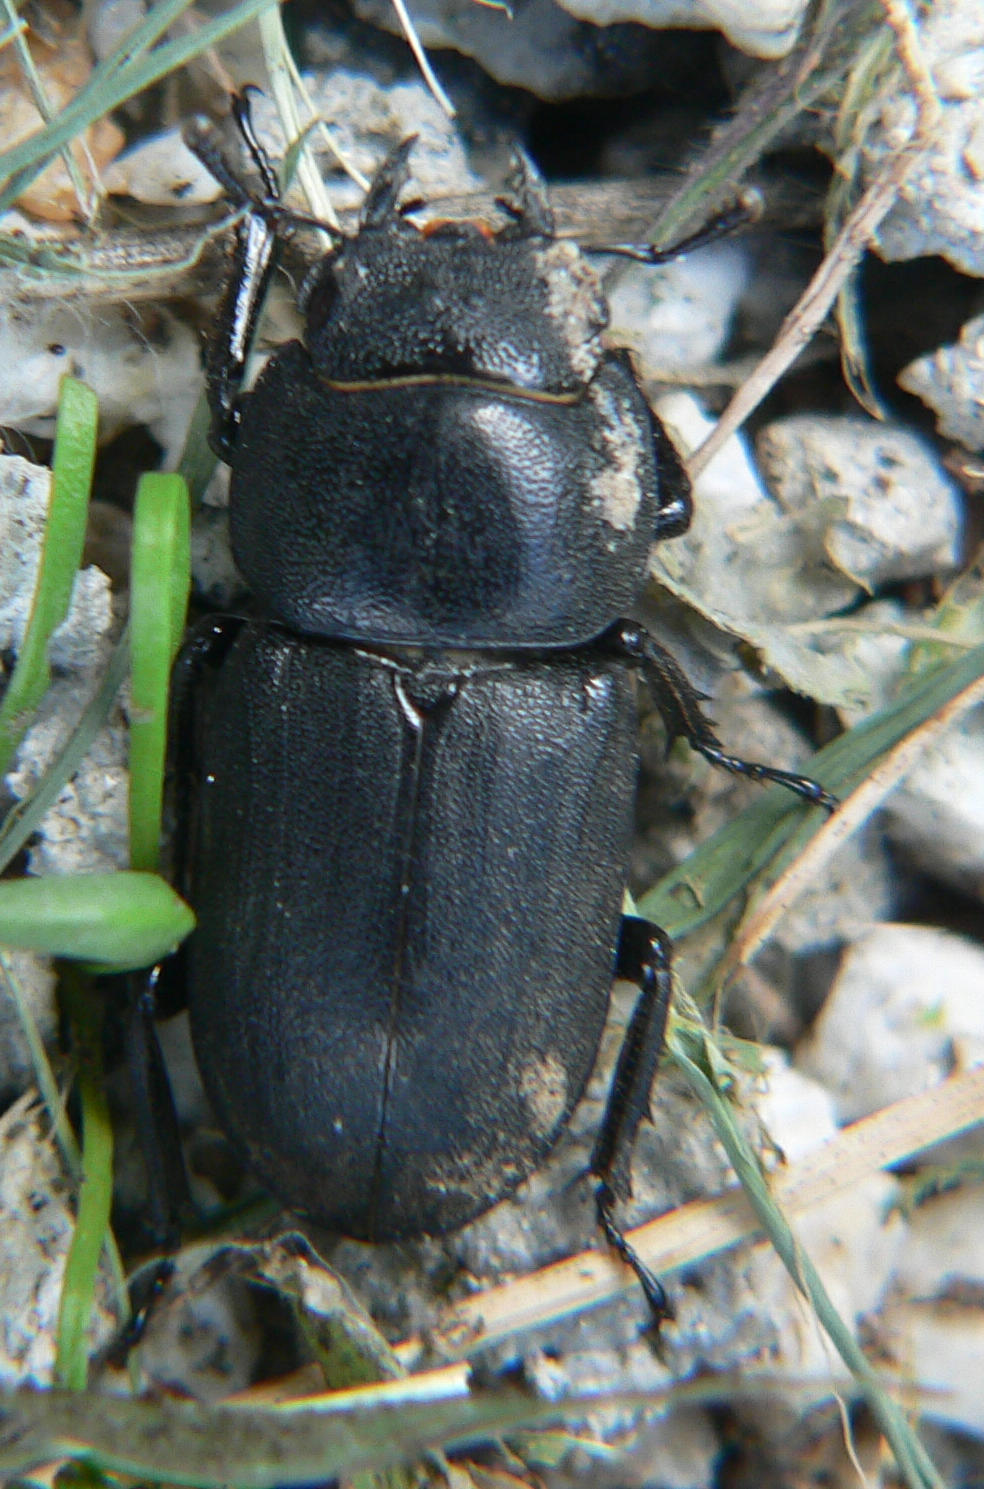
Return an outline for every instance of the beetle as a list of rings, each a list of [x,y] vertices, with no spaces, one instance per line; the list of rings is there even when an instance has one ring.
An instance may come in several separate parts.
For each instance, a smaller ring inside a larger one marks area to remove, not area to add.
[[[226,291],[205,361],[213,448],[231,468],[230,521],[234,558],[257,603],[257,619],[218,618],[192,647],[180,727],[195,803],[183,876],[199,922],[189,948],[188,997],[195,1051],[216,1116],[246,1164],[286,1206],[350,1237],[378,1241],[454,1231],[502,1199],[540,1165],[565,1128],[596,1060],[614,972],[639,986],[590,1166],[602,1233],[638,1274],[657,1320],[668,1312],[662,1288],[626,1242],[613,1211],[629,1191],[629,1160],[661,1052],[671,989],[671,944],[657,925],[621,913],[636,777],[636,674],[648,684],[669,730],[726,770],[786,785],[813,804],[833,805],[817,782],[726,754],[676,661],[626,614],[644,587],[649,546],[687,530],[692,498],[679,456],[641,391],[627,353],[602,345],[608,311],[597,274],[576,244],[556,238],[546,194],[526,160],[518,158],[500,228],[464,222],[414,226],[401,202],[413,140],[400,144],[374,176],[354,236],[336,234],[302,293],[306,335],[277,349],[250,392],[242,390],[258,312],[284,238],[300,220],[286,208],[241,96],[233,107],[263,192],[244,186],[210,133],[197,128],[188,140],[242,210]]]

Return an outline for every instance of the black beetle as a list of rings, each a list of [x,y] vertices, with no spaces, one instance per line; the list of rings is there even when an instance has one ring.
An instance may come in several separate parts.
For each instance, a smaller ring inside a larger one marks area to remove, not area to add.
[[[213,446],[230,466],[233,551],[263,619],[221,619],[192,648],[198,681],[190,709],[197,796],[186,883],[199,921],[190,949],[189,1002],[197,1058],[218,1118],[249,1167],[286,1205],[350,1237],[379,1240],[453,1231],[501,1199],[537,1167],[563,1132],[596,1058],[614,971],[640,986],[591,1164],[603,1232],[640,1276],[656,1315],[666,1311],[662,1289],[633,1254],[612,1219],[661,1050],[671,982],[669,942],[657,926],[620,915],[636,777],[635,673],[641,668],[670,730],[726,769],[786,784],[813,803],[832,804],[817,783],[724,754],[679,666],[635,623],[621,618],[644,586],[649,544],[684,532],[690,519],[690,489],[676,453],[640,390],[626,352],[603,349],[607,309],[596,275],[576,245],[554,238],[546,196],[520,161],[500,231],[467,222],[417,229],[398,205],[412,140],[395,150],[373,180],[355,236],[337,237],[305,288],[306,339],[279,348],[248,395],[240,390],[256,318],[282,235],[297,219],[284,206],[241,99],[236,113],[266,194],[251,195],[205,132],[189,140],[243,210],[234,264],[207,363]]]

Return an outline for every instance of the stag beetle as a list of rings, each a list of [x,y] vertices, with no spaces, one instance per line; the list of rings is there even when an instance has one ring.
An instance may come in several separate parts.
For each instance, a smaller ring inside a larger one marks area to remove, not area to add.
[[[199,922],[189,952],[189,1005],[196,1054],[216,1115],[247,1165],[287,1206],[355,1239],[384,1240],[450,1232],[491,1207],[537,1168],[561,1135],[586,1085],[604,1027],[613,973],[639,986],[591,1163],[602,1232],[640,1277],[655,1315],[666,1315],[664,1291],[623,1239],[613,1209],[628,1192],[630,1155],[661,1052],[671,987],[670,946],[660,927],[621,913],[636,777],[636,673],[649,685],[670,732],[728,771],[786,785],[813,804],[832,805],[816,782],[725,754],[679,666],[636,622],[622,618],[644,587],[649,546],[686,531],[692,503],[681,461],[642,393],[626,352],[602,346],[608,311],[597,275],[578,246],[556,238],[544,188],[523,158],[517,163],[499,230],[468,221],[415,227],[400,202],[413,140],[403,142],[375,174],[354,236],[337,234],[304,288],[305,339],[280,346],[249,393],[241,390],[259,308],[284,238],[301,220],[285,207],[242,98],[234,106],[263,194],[244,186],[210,133],[198,128],[188,140],[242,210],[227,289],[206,359],[213,448],[231,468],[230,519],[234,555],[262,619],[219,618],[197,644],[191,725],[197,793],[186,882]]]

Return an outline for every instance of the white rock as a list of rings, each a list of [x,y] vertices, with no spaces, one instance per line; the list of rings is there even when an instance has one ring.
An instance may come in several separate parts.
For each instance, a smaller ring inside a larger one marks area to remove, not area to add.
[[[718,522],[728,507],[730,492],[730,509],[734,514],[753,509],[769,498],[746,443],[739,435],[727,441],[706,467],[698,481],[700,500],[695,503],[694,521],[698,521],[706,507],[708,522]],[[714,428],[716,422],[705,410],[699,399],[688,393],[677,392],[665,395],[658,402],[658,411],[682,451],[688,453],[699,446]],[[680,541],[688,541],[686,534]]]
[[[786,902],[771,938],[774,944],[794,954],[839,948],[877,920],[891,917],[897,912],[899,888],[897,865],[887,847],[882,823],[878,820],[850,835],[834,852],[822,873],[800,888],[794,900]],[[783,709],[761,693],[761,688],[743,672],[729,671],[706,682],[697,674],[700,685],[712,696],[707,708],[730,752],[751,761],[782,762],[784,769],[806,769],[811,747],[802,732]],[[709,765],[694,761],[685,768],[698,780],[691,841],[667,837],[681,857],[734,818],[736,811],[760,798],[762,786],[741,781]],[[788,986],[786,995],[796,1000],[796,987]],[[686,941],[681,949],[685,966],[688,953]],[[794,982],[798,974],[791,965],[787,969]],[[700,956],[692,974],[700,977]]]
[[[114,626],[109,580],[98,568],[90,567],[76,575],[68,616],[50,640],[49,655],[55,677],[17,751],[16,761],[3,782],[15,799],[27,797],[73,728],[106,663]],[[125,742],[121,729],[101,731],[88,758],[43,820],[27,860],[34,872],[108,869],[127,865],[128,837]],[[20,650],[33,600],[50,499],[50,471],[14,456],[0,456],[0,647]],[[47,959],[11,951],[12,969],[43,1040],[52,1040],[56,1030],[54,979]],[[33,1073],[14,1002],[0,981],[0,1090],[22,1090]]]
[[[51,472],[18,456],[0,455],[0,648],[18,651],[22,643],[32,604],[50,501]],[[104,661],[106,640],[112,621],[109,580],[97,569],[90,567],[76,576],[69,613],[51,639],[50,660],[54,668],[69,671],[88,670]]]
[[[6,777],[6,786],[18,800],[28,796],[68,738],[102,674],[115,629],[109,582],[101,571],[91,566],[76,577],[69,615],[53,636],[49,655],[55,676],[18,750],[16,764]],[[33,871],[98,871],[127,865],[128,841],[125,733],[118,719],[99,733],[87,758],[45,818],[29,859]],[[50,472],[15,456],[0,456],[0,645],[16,650],[21,646],[34,594],[50,497]]]
[[[768,482],[786,511],[827,510],[823,545],[836,568],[869,591],[888,582],[934,574],[957,565],[962,531],[962,504],[955,483],[947,476],[930,448],[919,437],[900,427],[863,418],[802,415],[778,421],[763,429],[756,445]]]
[[[894,1274],[905,1231],[904,1221],[890,1206],[898,1188],[897,1181],[885,1174],[876,1174],[823,1204],[816,1205],[795,1219],[795,1236],[815,1266],[838,1313],[850,1328],[880,1306]],[[802,1399],[820,1401],[829,1395],[831,1379],[842,1371],[832,1344],[771,1245],[762,1242],[752,1248],[742,1271],[753,1309],[771,1324],[775,1338],[767,1354],[769,1369],[791,1376],[791,1387]]]
[[[220,1400],[250,1384],[259,1361],[261,1345],[260,1330],[245,1281],[215,1262],[217,1247],[213,1242],[183,1247],[176,1259],[176,1269],[159,1302],[150,1313],[138,1357],[143,1378],[149,1385],[163,1387],[174,1381],[181,1381],[196,1399],[209,1402]]]
[[[941,434],[962,444],[969,450],[978,451],[984,447],[984,315],[973,318],[964,325],[958,343],[943,346],[909,364],[898,376],[900,386],[922,399],[937,414],[937,426]]]
[[[314,108],[327,124],[329,134],[344,159],[370,178],[390,148],[412,134],[417,136],[410,162],[413,178],[412,192],[429,200],[437,196],[482,190],[484,183],[471,169],[461,136],[420,79],[384,87],[366,73],[335,68],[326,74],[314,73],[304,75]],[[310,138],[323,172],[336,172],[337,177],[327,182],[337,206],[361,207],[363,192],[355,182],[337,175],[337,161],[325,148],[317,131]]]
[[[918,1205],[910,1214],[907,1239],[899,1259],[896,1285],[903,1294],[922,1299],[943,1299],[961,1292],[974,1292],[979,1299],[984,1295],[984,1194],[972,1175],[964,1186],[940,1194]],[[980,1148],[984,1153],[984,1130],[979,1127]]]
[[[144,18],[146,14],[146,5],[143,0],[99,0],[88,12],[88,31],[89,41],[96,59],[101,61],[113,53],[116,49]]]
[[[809,1037],[797,1051],[798,1067],[823,1082],[835,1097],[839,1122],[848,1123],[912,1094],[932,1088],[954,1070],[984,1061],[984,950],[971,941],[941,930],[917,925],[887,924],[874,927],[846,950],[836,981]]]
[[[764,1089],[756,1102],[756,1109],[765,1130],[789,1163],[793,1163],[821,1145],[837,1132],[837,1124],[832,1098],[824,1087],[793,1067],[786,1052],[777,1049],[763,1049]]]
[[[984,1392],[981,1388],[981,1362],[984,1352],[984,1201],[979,1183],[972,1176],[965,1185],[922,1202],[910,1215],[906,1239],[899,1258],[896,1282],[877,1326],[878,1347],[919,1394],[920,1410],[929,1416],[969,1432],[984,1436]],[[977,1139],[966,1155],[979,1166],[984,1149],[984,1132],[979,1125],[966,1135]]]
[[[201,204],[218,200],[223,194],[223,187],[184,142],[179,128],[175,128],[140,143],[119,156],[102,174],[103,185],[111,195],[125,195],[141,202],[154,205]]]
[[[984,899],[984,709],[976,709],[958,725],[949,729],[918,762],[899,789],[885,803],[884,816],[890,839],[919,867],[977,899]]]
[[[836,1351],[770,1243],[763,1241],[701,1267],[700,1281],[673,1288],[678,1324],[666,1341],[667,1355],[677,1377],[699,1367],[705,1370],[765,1369],[774,1390],[803,1409],[829,1399],[836,1386],[850,1394],[851,1389]],[[850,1329],[880,1307],[891,1285],[905,1230],[904,1219],[891,1207],[899,1186],[891,1176],[878,1173],[796,1216],[793,1226],[796,1240],[816,1268],[837,1311]]]
[[[568,11],[597,25],[607,25],[622,21],[635,21],[654,28],[716,29],[721,31],[733,45],[755,56],[777,58],[786,55],[795,43],[805,6],[802,0],[768,0],[765,4],[750,5],[744,0],[560,0]]]
[[[750,274],[749,256],[743,243],[718,243],[656,268],[632,262],[614,262],[605,280],[611,315],[609,334],[610,344],[627,347],[636,354],[645,372],[652,377],[707,367],[717,360],[731,331],[732,321]]]
[[[878,1346],[888,1360],[897,1362],[901,1376],[917,1395],[920,1414],[976,1435],[984,1435],[984,1392],[981,1388],[981,1362],[984,1358],[984,1310],[978,1305],[947,1300],[911,1299],[895,1299],[886,1307],[878,1325]]]
[[[803,1405],[824,1401],[841,1367],[836,1353],[770,1243],[763,1242],[704,1268],[702,1286],[684,1286],[678,1305],[678,1326],[671,1346],[678,1370],[687,1368],[688,1354],[716,1368],[731,1368],[742,1358],[765,1366],[771,1376],[788,1377],[787,1398]],[[892,1279],[905,1230],[902,1217],[888,1211],[899,1186],[892,1177],[879,1174],[797,1215],[794,1228],[798,1240],[813,1261],[837,1309],[849,1326],[878,1307]],[[823,1087],[791,1066],[782,1051],[765,1052],[765,1075],[756,1093],[745,1096],[743,1105],[754,1104],[756,1119],[787,1160],[792,1163],[819,1147],[837,1132],[833,1099]]]
[[[617,1489],[638,1483],[641,1489],[704,1489],[713,1482],[721,1451],[718,1431],[709,1412],[693,1405],[682,1405],[656,1417],[652,1412],[638,1412],[640,1420],[622,1440],[616,1439],[614,1446],[621,1456],[617,1464],[611,1464],[605,1481]],[[585,1464],[582,1473],[573,1483],[596,1486],[601,1482],[598,1467]]]
[[[43,818],[38,837],[29,853],[29,869],[35,873],[101,872],[129,867],[127,732],[118,716],[101,730],[79,769],[61,791],[54,806]],[[28,796],[74,728],[86,698],[86,690],[77,676],[57,681],[48,692],[19,749],[16,766],[5,779],[10,790],[18,799]]]
[[[180,451],[201,385],[200,353],[196,334],[164,309],[140,310],[124,304],[102,304],[88,308],[54,299],[27,307],[10,304],[0,308],[0,421],[29,434],[52,437],[61,377],[68,372],[87,383],[99,397],[102,436],[136,423],[146,425],[174,460]]]
[[[16,983],[18,993],[45,1044],[55,1040],[58,1020],[55,998],[55,974],[50,960],[32,953],[8,948],[4,953],[9,973]],[[0,1099],[22,1091],[35,1080],[33,1060],[26,1040],[17,1006],[8,978],[0,975]]]
[[[671,594],[726,633],[743,638],[760,652],[763,661],[797,691],[839,707],[870,705],[873,683],[869,667],[854,659],[863,632],[823,625],[824,618],[842,611],[861,594],[857,581],[834,568],[824,542],[831,512],[816,501],[801,509],[785,510],[768,492],[741,437],[731,437],[696,480],[694,520],[684,537],[656,546],[651,557],[652,574]],[[682,452],[691,452],[715,426],[693,395],[675,392],[657,400],[657,411]]]
[[[897,869],[888,851],[879,825],[874,825],[855,834],[838,848],[825,866],[821,877],[808,885],[784,912],[775,929],[775,943],[794,953],[837,948],[858,935],[875,917],[891,915],[897,911],[899,890]]]
[[[476,5],[470,0],[416,0],[412,10],[413,25],[424,47],[429,50],[439,78],[442,70],[438,49],[449,48],[476,59],[485,71],[500,83],[521,86],[543,99],[557,99],[608,92],[624,87],[629,92],[644,84],[646,72],[658,54],[658,36],[647,49],[645,39],[607,36],[599,26],[579,20],[552,0],[529,0],[508,9],[499,5]],[[355,0],[358,18],[400,33],[400,23],[389,0]]]
[[[962,0],[937,0],[918,15],[919,54],[931,73],[942,112],[933,127],[930,146],[924,149],[904,179],[896,204],[877,232],[880,255],[892,261],[941,254],[966,274],[984,275],[984,125],[980,103],[984,90],[984,16],[979,5]],[[912,134],[917,112],[909,87],[901,87],[893,74],[881,98],[868,108],[869,132],[863,147],[866,185]]]

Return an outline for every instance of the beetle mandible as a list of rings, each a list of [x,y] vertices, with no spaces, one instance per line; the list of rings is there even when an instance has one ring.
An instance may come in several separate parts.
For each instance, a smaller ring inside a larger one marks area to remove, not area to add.
[[[520,158],[498,232],[471,222],[414,227],[400,201],[412,139],[395,149],[374,177],[354,236],[337,235],[304,290],[305,339],[279,347],[248,394],[241,389],[257,315],[291,215],[241,99],[233,105],[264,194],[246,188],[206,131],[189,140],[243,210],[226,295],[206,358],[213,448],[231,466],[230,517],[234,557],[263,619],[219,619],[198,652],[202,685],[192,707],[198,795],[186,882],[199,924],[190,946],[189,1003],[197,1057],[218,1118],[248,1166],[286,1205],[350,1237],[381,1240],[453,1231],[494,1204],[537,1168],[565,1128],[594,1064],[615,972],[640,988],[591,1162],[599,1221],[608,1240],[637,1271],[657,1318],[667,1311],[661,1286],[630,1249],[614,1219],[661,1050],[671,987],[669,940],[657,926],[620,914],[636,779],[636,672],[648,683],[669,730],[725,769],[785,784],[813,803],[832,805],[816,782],[725,754],[677,663],[625,614],[644,586],[649,545],[684,532],[691,516],[690,490],[678,456],[640,389],[627,354],[601,344],[608,312],[597,275],[578,246],[556,238],[543,186]]]

